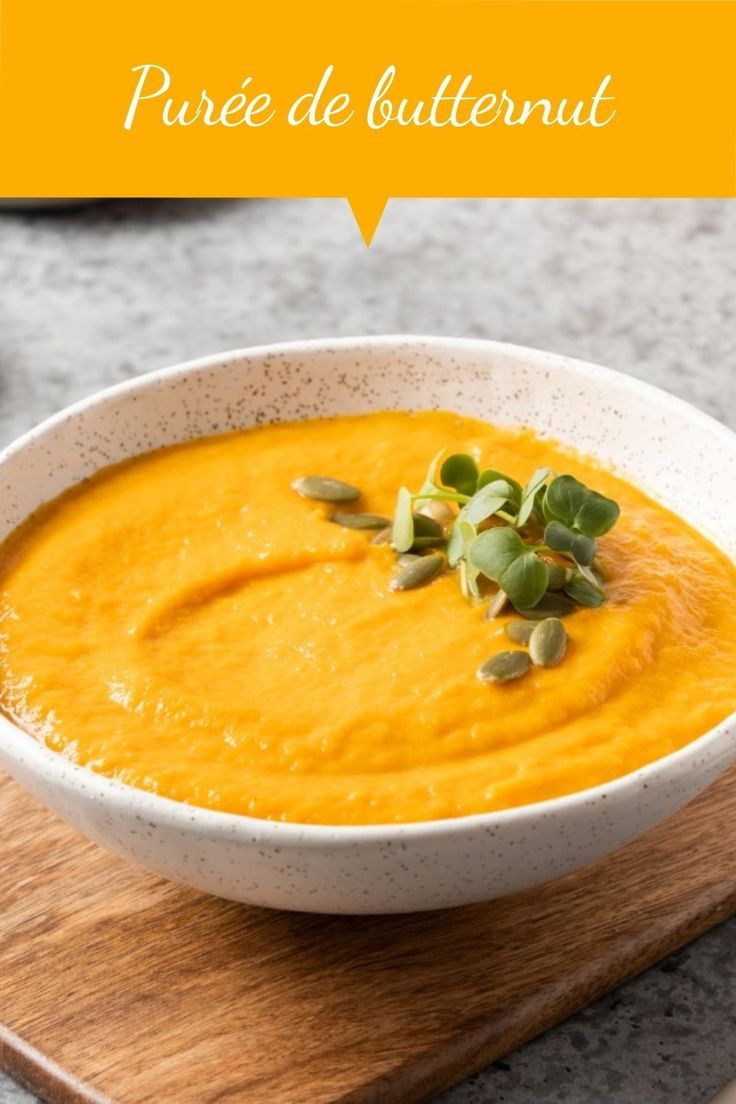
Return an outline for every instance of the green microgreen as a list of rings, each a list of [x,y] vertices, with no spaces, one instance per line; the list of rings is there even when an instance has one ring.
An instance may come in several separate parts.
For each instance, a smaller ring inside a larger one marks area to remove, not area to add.
[[[553,666],[563,657],[567,638],[559,626],[548,623],[572,613],[578,607],[598,608],[607,600],[604,582],[596,563],[598,540],[612,529],[621,514],[616,502],[589,488],[570,474],[558,475],[547,467],[535,470],[525,485],[495,468],[480,470],[476,459],[468,453],[448,454],[442,449],[432,460],[420,490],[414,494],[405,485],[399,489],[392,524],[373,537],[375,544],[389,539],[399,557],[399,573],[390,586],[394,590],[406,590],[429,584],[446,567],[457,572],[462,594],[474,603],[488,597],[493,617],[510,601],[520,616],[547,626],[539,635],[539,666]],[[357,489],[330,478],[310,476],[294,482],[293,487],[302,495],[327,501],[352,501],[361,494]],[[486,681],[504,681],[522,674],[528,669],[528,655],[512,652],[513,673],[494,670],[496,661],[505,665],[507,652],[491,658],[478,675]],[[339,524],[368,531],[384,526],[385,519],[377,515],[335,513],[331,519]],[[427,504],[434,501],[447,503],[432,518]]]
[[[415,498],[415,503],[420,507],[422,502],[427,500],[427,496],[433,495],[439,493],[442,489],[437,478],[437,469],[445,450],[443,449],[436,454],[431,462],[419,493]]]
[[[569,529],[590,538],[596,538],[605,534],[613,527],[619,517],[620,509],[615,502],[587,488],[571,475],[563,475],[554,478],[547,488],[543,504],[543,512],[547,522],[555,521],[560,522]]]
[[[565,589],[556,603],[571,600],[592,608],[605,602],[605,588],[592,568],[597,552],[597,538],[611,530],[619,515],[619,506],[570,475],[557,476],[550,468],[537,468],[525,485],[493,467],[481,471],[470,453],[438,453],[432,461],[420,491],[414,495],[405,487],[400,488],[393,524],[393,545],[398,552],[419,551],[446,542],[448,568],[458,570],[463,595],[477,601],[483,594],[483,579],[496,584],[519,610],[529,614],[549,592]],[[433,500],[445,501],[458,509],[447,532],[436,522],[414,511],[417,506]]]
[[[513,487],[504,479],[498,479],[487,484],[476,492],[462,510],[462,516],[476,526],[502,511],[508,501]]]
[[[466,544],[462,524],[463,519],[459,516],[453,524],[451,529],[447,547],[448,566],[453,569],[458,567],[466,554]]]
[[[577,572],[567,584],[564,590],[565,594],[579,604],[586,607],[597,608],[603,605],[606,600],[605,591],[598,583],[585,576],[581,572]]]
[[[536,506],[539,492],[544,493],[544,488],[547,480],[552,473],[551,469],[544,467],[535,471],[521,493],[519,509],[516,522],[519,527],[524,526],[529,520]]]
[[[478,580],[481,573],[472,558],[472,548],[478,538],[476,527],[466,518],[458,518],[453,527],[453,533],[456,529],[458,533],[458,539],[461,545],[460,572],[460,582],[463,596],[480,600],[481,594]],[[448,563],[449,561],[449,544],[448,546]]]
[[[508,507],[510,512],[516,512],[520,505],[522,498],[523,490],[521,486],[518,482],[502,472],[492,469],[486,469],[480,475],[478,481],[478,490],[493,482],[502,481],[509,485],[510,490],[508,502]]]
[[[498,584],[517,608],[532,608],[538,603],[546,591],[549,579],[548,567],[532,547],[526,544],[512,527],[496,527],[479,534],[471,549],[471,560],[475,567],[490,580]]]
[[[414,520],[412,508],[412,496],[407,487],[400,487],[398,494],[393,523],[392,538],[393,545],[398,552],[408,552],[414,542]]]
[[[465,495],[472,496],[478,488],[479,470],[476,462],[473,457],[468,454],[452,454],[443,463],[440,470],[440,478],[442,485]]]
[[[596,541],[592,538],[575,532],[559,521],[551,521],[544,529],[544,540],[550,549],[561,554],[569,554],[580,565],[589,566],[594,560],[597,549]]]

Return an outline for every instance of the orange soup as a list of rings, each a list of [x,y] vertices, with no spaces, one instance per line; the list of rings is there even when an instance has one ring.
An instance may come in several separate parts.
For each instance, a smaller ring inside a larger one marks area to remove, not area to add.
[[[36,512],[0,549],[0,706],[9,717],[61,754],[97,772],[179,801],[251,816],[308,823],[361,824],[454,817],[536,802],[613,780],[695,739],[736,709],[736,570],[730,560],[688,525],[628,483],[530,432],[512,432],[446,412],[372,414],[272,425],[166,448],[109,468]],[[330,521],[334,507],[296,494],[290,483],[308,473],[324,473],[359,487],[361,511],[391,516],[399,486],[420,487],[430,458],[442,449],[467,453],[523,482],[540,465],[571,474],[620,503],[621,520],[599,543],[598,561],[606,579],[608,601],[600,609],[581,608],[565,620],[569,641],[564,663],[501,685],[482,683],[475,670],[494,652],[510,646],[503,629],[512,614],[486,619],[486,604],[464,598],[454,573],[446,571],[428,585],[401,592],[391,590],[396,555],[390,545]]]

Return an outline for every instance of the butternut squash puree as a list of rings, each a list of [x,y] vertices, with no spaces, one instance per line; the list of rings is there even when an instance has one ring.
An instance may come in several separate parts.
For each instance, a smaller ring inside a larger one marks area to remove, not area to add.
[[[534,802],[612,780],[695,739],[736,708],[736,568],[727,558],[689,526],[628,484],[528,432],[511,433],[451,413],[375,414],[268,426],[160,450],[106,470],[39,511],[0,548],[0,707],[54,749],[98,772],[183,802],[260,817],[302,822],[356,824],[452,817]],[[426,588],[398,594],[389,590],[394,558],[389,548],[325,520],[330,508],[301,498],[288,485],[301,474],[330,474],[363,488],[362,511],[391,514],[398,484],[420,485],[429,460],[441,447],[476,452],[484,463],[524,480],[541,464],[572,473],[621,503],[621,521],[600,543],[610,600],[602,610],[581,610],[566,621],[572,644],[563,664],[500,687],[480,684],[474,671],[492,652],[510,647],[501,628],[462,598],[455,576],[442,577]]]

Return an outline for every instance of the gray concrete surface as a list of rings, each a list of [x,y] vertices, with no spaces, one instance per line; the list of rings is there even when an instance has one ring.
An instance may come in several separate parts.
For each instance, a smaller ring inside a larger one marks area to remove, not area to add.
[[[259,342],[324,335],[407,331],[494,337],[597,360],[669,388],[736,428],[736,201],[392,201],[369,252],[365,249],[344,201],[282,201],[118,201],[55,216],[0,213],[0,441],[4,442],[68,402],[129,376],[201,354]],[[537,1040],[437,1099],[438,1104],[702,1104],[736,1072],[736,919]],[[23,1104],[32,1099],[0,1075],[0,1104]]]

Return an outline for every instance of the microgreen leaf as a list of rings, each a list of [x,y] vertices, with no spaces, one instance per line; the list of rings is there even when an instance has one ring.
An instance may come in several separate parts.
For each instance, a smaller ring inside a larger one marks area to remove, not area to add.
[[[618,505],[570,475],[556,476],[550,468],[538,468],[524,486],[496,469],[479,470],[474,457],[466,453],[445,454],[443,450],[434,457],[419,493],[413,496],[405,486],[400,489],[391,530],[383,530],[374,540],[389,532],[397,552],[419,554],[399,556],[400,573],[391,584],[392,589],[410,589],[430,581],[446,565],[457,570],[462,594],[469,599],[481,598],[481,575],[499,586],[489,605],[490,616],[496,616],[509,600],[524,619],[536,622],[566,617],[582,606],[596,608],[606,601],[604,581],[594,565],[598,537],[610,531],[620,514]],[[348,518],[344,524],[365,526],[384,521],[370,516],[336,514],[333,519]],[[549,666],[558,661],[556,649],[551,660],[539,650],[546,641],[540,640],[536,665]],[[445,554],[421,555],[425,550],[441,544]],[[486,677],[484,664],[482,677],[499,681],[492,672]],[[429,517],[438,502],[439,517]],[[565,638],[556,627],[557,643]],[[529,655],[519,652],[523,658],[529,666]]]
[[[415,505],[422,506],[423,496],[440,491],[441,489],[437,480],[437,468],[446,449],[441,449],[434,457],[430,464],[423,484],[418,495],[415,499]]]
[[[588,566],[593,563],[596,555],[597,549],[596,541],[592,537],[579,534],[575,538],[571,551],[574,558],[579,565]]]
[[[572,556],[578,564],[588,566],[593,562],[597,549],[595,540],[576,532],[557,521],[552,521],[546,527],[544,533],[544,540],[551,549],[559,553]]]
[[[517,558],[503,574],[500,584],[516,607],[531,608],[539,602],[547,589],[548,577],[548,568],[533,551],[529,550]]]
[[[487,469],[480,473],[478,480],[478,488],[479,490],[491,483],[500,480],[506,482],[512,490],[508,500],[516,509],[519,506],[522,494],[522,486],[515,480],[503,473],[492,469]]]
[[[450,534],[447,546],[447,554],[448,564],[450,568],[456,568],[462,561],[464,554],[464,542],[462,532],[459,524],[460,518],[459,514],[453,525]]]
[[[554,551],[565,554],[571,551],[575,538],[573,531],[561,522],[557,521],[551,521],[546,527],[544,531],[544,539],[546,544]]]
[[[478,535],[475,526],[465,518],[461,516],[456,523],[460,539],[462,543],[461,578],[461,588],[465,597],[480,598],[480,591],[478,581],[480,570],[472,561],[471,554],[472,547]]]
[[[604,604],[606,600],[605,592],[594,582],[577,572],[565,588],[565,593],[580,605],[597,608]]]
[[[509,483],[504,480],[497,480],[488,484],[475,493],[471,499],[463,509],[462,513],[474,526],[491,517],[498,510],[503,508],[513,491]]]
[[[523,490],[520,499],[520,505],[516,522],[517,527],[523,526],[529,519],[534,509],[538,492],[542,489],[547,479],[552,472],[551,468],[540,468],[535,471]]]
[[[398,493],[393,523],[392,542],[398,552],[408,552],[414,542],[414,517],[412,511],[412,497],[410,491],[405,487],[401,487]]]
[[[476,462],[472,456],[463,453],[450,455],[443,463],[440,472],[440,478],[443,485],[455,490],[459,493],[472,496],[478,487],[479,470]]]
[[[614,526],[620,515],[620,509],[618,504],[594,491],[590,491],[589,496],[577,516],[577,528],[585,535],[592,538],[604,535]]]
[[[479,535],[473,546],[471,554],[474,564],[492,581],[499,583],[502,575],[507,569],[526,549],[524,542],[514,529],[503,527],[497,527],[486,531]]]
[[[474,542],[471,551],[471,560],[480,571],[504,590],[515,605],[524,608],[532,607],[540,600],[546,589],[549,576],[547,567],[534,551],[528,547],[513,528],[497,527],[481,533]]]
[[[590,582],[590,584],[598,589],[605,594],[605,585],[599,572],[587,565],[582,565],[578,564],[578,573]]]
[[[606,587],[599,574],[592,568],[580,563],[577,567],[576,575],[582,575],[588,582],[591,586],[595,586],[596,590],[606,597]]]
[[[587,498],[587,488],[571,475],[563,475],[555,478],[547,488],[544,501],[544,513],[548,521],[558,520],[570,528],[574,528],[577,514],[584,504]]]
[[[620,510],[616,503],[589,489],[571,475],[564,475],[555,478],[546,489],[543,505],[544,518],[549,522],[556,521],[591,538],[603,535],[612,528],[619,516]]]

